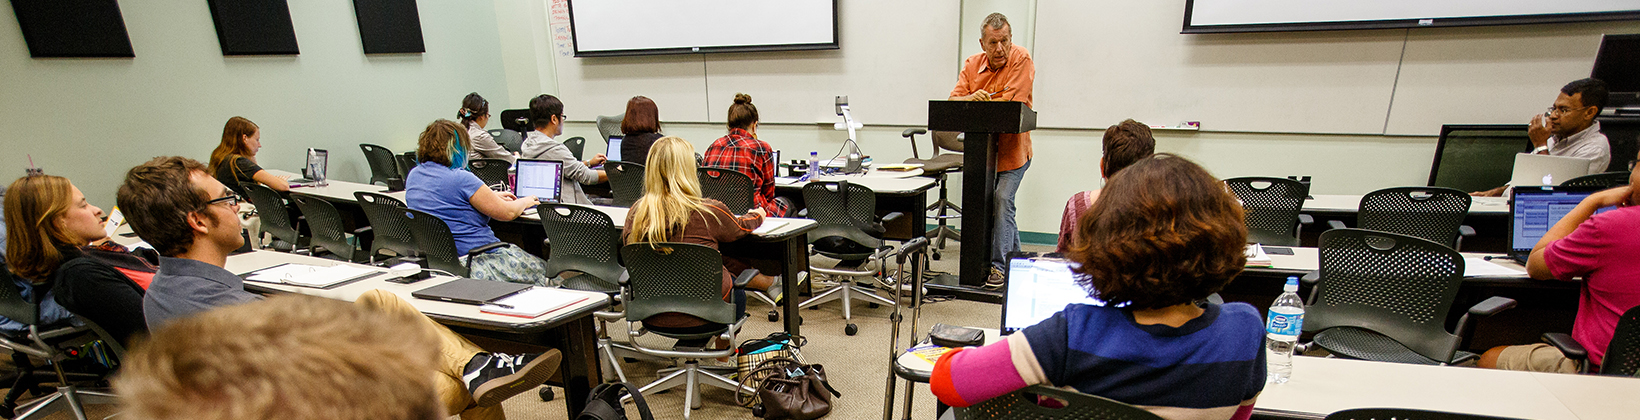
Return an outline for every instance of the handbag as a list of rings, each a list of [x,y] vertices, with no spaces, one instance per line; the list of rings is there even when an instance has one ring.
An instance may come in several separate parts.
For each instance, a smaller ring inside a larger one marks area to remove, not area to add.
[[[817,364],[806,365],[794,359],[786,358],[777,358],[762,362],[752,372],[741,379],[741,385],[748,388],[752,377],[764,376],[760,381],[756,381],[755,395],[747,396],[742,392],[737,392],[737,401],[744,405],[754,403],[751,414],[769,420],[814,420],[828,415],[832,408],[832,398],[842,396],[826,380],[824,366]]]
[[[930,342],[937,346],[954,348],[958,347],[977,346],[984,344],[984,336],[983,331],[973,328],[955,326],[939,323],[932,327],[929,334]]]
[[[762,362],[777,358],[790,358],[802,362],[800,347],[807,343],[805,338],[799,336],[794,340],[792,336],[784,332],[774,332],[763,338],[747,340],[737,347],[736,354],[736,361],[737,367],[736,378],[744,378]],[[764,372],[752,379],[751,383],[757,383],[773,372]]]
[[[639,412],[641,420],[654,420],[644,398],[637,387],[629,383],[621,382],[619,383],[603,383],[593,389],[588,398],[585,408],[577,415],[576,420],[627,420],[624,409],[620,401],[623,391],[633,396],[634,402]]]

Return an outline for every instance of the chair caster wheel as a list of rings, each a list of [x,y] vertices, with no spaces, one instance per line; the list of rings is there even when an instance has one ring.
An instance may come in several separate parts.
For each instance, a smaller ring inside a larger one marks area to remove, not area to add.
[[[637,359],[630,357],[623,357],[623,362],[630,364],[637,363],[638,361]]]
[[[769,322],[779,322],[779,311],[772,310],[768,312],[767,318]]]
[[[844,331],[847,336],[853,336],[857,334],[858,328],[856,324],[846,324]]]
[[[540,398],[543,402],[549,402],[555,399],[555,392],[552,387],[543,386],[539,389],[538,394]]]
[[[931,253],[931,258],[936,261],[937,261],[941,259],[941,255],[938,253],[933,253],[932,255]]]
[[[804,323],[804,318],[800,317],[798,319],[798,323],[799,325],[803,325]]]
[[[874,309],[879,308],[880,306],[880,304],[874,303],[868,303],[868,307]]]

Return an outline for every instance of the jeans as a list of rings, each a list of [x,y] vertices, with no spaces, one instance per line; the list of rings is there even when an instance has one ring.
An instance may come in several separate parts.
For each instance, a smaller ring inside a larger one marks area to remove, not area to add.
[[[1006,257],[1008,252],[1020,250],[1020,243],[1016,220],[1015,197],[1025,174],[1031,165],[1031,161],[1027,160],[1019,169],[998,172],[996,176],[994,216],[999,219],[994,226],[991,255],[991,265],[998,270],[1005,270],[1007,262]]]

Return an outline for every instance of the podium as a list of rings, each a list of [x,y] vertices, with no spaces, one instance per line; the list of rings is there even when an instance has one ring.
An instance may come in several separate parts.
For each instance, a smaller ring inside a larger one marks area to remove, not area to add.
[[[930,100],[928,130],[964,132],[964,137],[962,241],[959,280],[962,286],[982,287],[989,275],[990,257],[993,246],[994,229],[999,213],[996,207],[995,189],[997,166],[996,145],[998,134],[1027,132],[1036,129],[1036,112],[1022,102],[1006,101],[995,102]]]

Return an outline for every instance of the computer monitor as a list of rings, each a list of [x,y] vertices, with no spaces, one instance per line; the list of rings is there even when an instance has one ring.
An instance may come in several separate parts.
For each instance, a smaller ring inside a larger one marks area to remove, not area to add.
[[[624,137],[620,135],[611,135],[608,139],[608,147],[605,154],[608,161],[622,161],[621,150],[621,144]],[[645,162],[636,162],[642,164]]]
[[[1080,303],[1104,307],[1104,302],[1090,297],[1091,293],[1075,282],[1076,274],[1071,271],[1071,261],[1053,258],[1033,258],[1014,256],[1009,263],[1001,315],[1001,333],[1008,334],[1039,323],[1073,303]]]
[[[1512,188],[1511,211],[1511,245],[1510,256],[1524,263],[1532,250],[1547,231],[1586,198],[1601,189],[1594,187],[1519,186]],[[1611,210],[1616,207],[1597,209],[1596,214]]]
[[[520,197],[535,196],[542,202],[557,202],[560,196],[562,183],[562,162],[554,160],[519,159],[516,164],[516,182],[514,194]]]
[[[1602,110],[1603,114],[1611,115],[1620,114],[1640,114],[1640,72],[1635,71],[1640,65],[1640,34],[1624,34],[1618,35],[1608,34],[1604,36],[1592,70],[1591,77],[1602,80],[1607,84],[1610,94],[1608,98],[1608,109]]]
[[[1431,168],[1428,185],[1452,188],[1464,191],[1484,191],[1502,186],[1510,181],[1515,154],[1532,150],[1526,124],[1509,124],[1505,125],[1443,125]]]
[[[325,185],[327,178],[326,174],[328,167],[328,151],[324,149],[319,149],[309,148],[307,151],[306,164],[304,168],[305,176],[307,178],[317,185]]]

